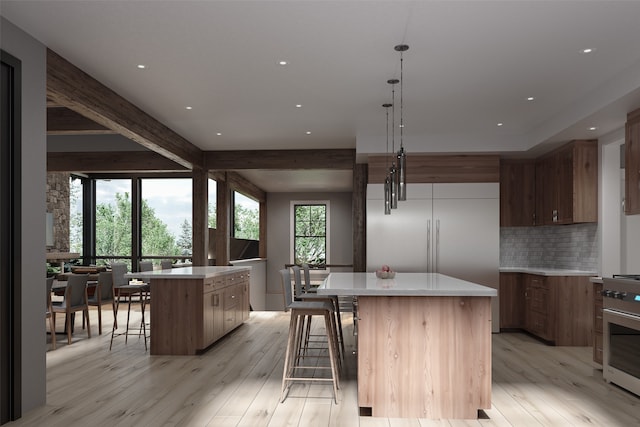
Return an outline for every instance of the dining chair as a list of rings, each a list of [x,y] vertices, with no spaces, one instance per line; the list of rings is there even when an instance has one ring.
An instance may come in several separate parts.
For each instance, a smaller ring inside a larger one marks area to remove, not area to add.
[[[305,292],[316,292],[316,288],[311,285],[310,274],[310,267],[308,263],[302,263],[300,267],[301,267],[303,273],[304,281],[304,288]]]
[[[99,335],[102,335],[102,325],[101,308],[103,304],[111,302],[114,314],[114,322],[117,328],[117,322],[113,289],[113,272],[100,272],[98,276],[98,280],[95,292],[88,299],[88,305],[97,307],[99,327]]]
[[[47,277],[46,280],[46,308],[45,315],[48,320],[51,337],[52,349],[54,350],[56,349],[56,345],[55,324],[53,320],[52,309],[52,302],[51,298],[52,288],[54,277]]]
[[[339,370],[340,362],[335,321],[332,304],[326,301],[294,301],[291,285],[291,277],[289,269],[280,270],[285,311],[290,311],[290,324],[284,363],[281,396],[281,401],[285,400],[292,382],[332,382],[334,400],[337,404],[337,391],[339,387]],[[313,364],[307,364],[308,359],[318,359],[323,357],[324,348],[302,348],[302,343],[306,342],[304,335],[306,331],[305,320],[313,316],[321,316],[324,320],[326,343],[330,367],[322,366],[317,363]],[[318,371],[330,370],[330,378],[314,376]],[[314,355],[310,354],[308,350],[316,350],[319,352]]]
[[[161,261],[161,269],[164,270],[171,269],[173,268],[173,264],[172,260],[168,259],[164,259],[162,260]]]
[[[143,272],[148,271],[153,271],[153,265],[152,261],[140,261],[139,264],[139,271]]]
[[[68,340],[68,344],[72,344],[72,315],[81,310],[86,318],[87,332],[88,338],[91,338],[91,333],[88,304],[87,289],[87,284],[88,274],[71,274],[68,278],[62,302],[52,303],[52,313],[53,323],[55,324],[56,313],[65,313],[65,323]]]

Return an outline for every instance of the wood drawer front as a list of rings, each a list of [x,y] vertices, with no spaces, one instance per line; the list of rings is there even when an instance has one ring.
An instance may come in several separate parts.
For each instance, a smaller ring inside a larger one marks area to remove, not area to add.
[[[603,335],[601,334],[594,334],[593,357],[594,362],[601,364],[603,363]]]
[[[546,316],[548,314],[549,300],[549,293],[547,289],[535,287],[530,288],[531,307],[532,311],[542,314]]]
[[[233,307],[236,307],[241,299],[241,288],[234,286],[230,286],[225,289],[224,296],[224,309],[226,310]]]
[[[602,334],[603,332],[603,303],[601,302],[596,302],[594,305],[594,332],[597,333]]]

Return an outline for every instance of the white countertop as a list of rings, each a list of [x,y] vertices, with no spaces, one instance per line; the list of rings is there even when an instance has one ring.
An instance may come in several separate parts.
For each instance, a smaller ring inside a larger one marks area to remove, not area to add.
[[[484,296],[497,296],[497,290],[477,284],[436,273],[397,273],[394,279],[378,279],[374,273],[330,273],[317,290],[318,294],[349,296]]]
[[[203,279],[213,277],[217,275],[246,270],[246,271],[250,271],[251,267],[247,266],[238,267],[232,266],[198,266],[194,267],[189,267],[175,268],[163,270],[157,270],[142,272],[127,273],[124,277],[131,278],[142,279],[147,281],[156,278],[161,278],[165,279],[169,278],[184,279]]]
[[[559,269],[540,267],[500,267],[498,272],[505,273],[523,273],[539,275],[546,276],[596,276],[599,274],[595,271],[576,270],[566,269]]]

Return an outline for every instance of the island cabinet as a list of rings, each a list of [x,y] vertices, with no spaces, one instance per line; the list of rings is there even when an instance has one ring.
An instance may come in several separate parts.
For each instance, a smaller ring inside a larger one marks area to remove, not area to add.
[[[597,222],[598,176],[598,146],[596,140],[575,140],[536,160],[536,225],[568,224],[579,223]]]
[[[169,272],[134,273],[130,275],[150,282],[152,303],[151,308],[151,355],[192,355],[197,354],[240,325],[249,318],[249,290],[250,268],[244,267],[191,267],[193,268],[174,269]]]
[[[640,109],[628,114],[626,125],[625,150],[625,214],[629,215],[640,214]]]
[[[536,165],[535,160],[501,160],[500,177],[500,227],[527,226],[531,226],[535,225],[536,214],[536,195],[535,191]]]
[[[530,274],[523,274],[525,307],[525,330],[552,344],[564,346],[592,346],[593,316],[593,289],[588,277],[584,276],[546,276]]]

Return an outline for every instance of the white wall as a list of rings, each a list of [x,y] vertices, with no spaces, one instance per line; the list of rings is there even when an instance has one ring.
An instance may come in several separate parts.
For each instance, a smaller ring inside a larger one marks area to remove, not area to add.
[[[22,413],[46,403],[46,348],[44,315],[45,299],[44,281],[46,260],[45,254],[46,144],[46,47],[0,16],[0,46],[4,51],[21,60],[22,64],[22,232],[22,350]]]
[[[279,271],[285,265],[293,262],[290,255],[290,202],[294,200],[329,200],[330,204],[330,264],[352,264],[353,260],[352,231],[352,193],[268,193],[267,198],[267,233],[268,237],[267,252],[267,285],[266,310],[283,310],[283,300],[281,282]]]

